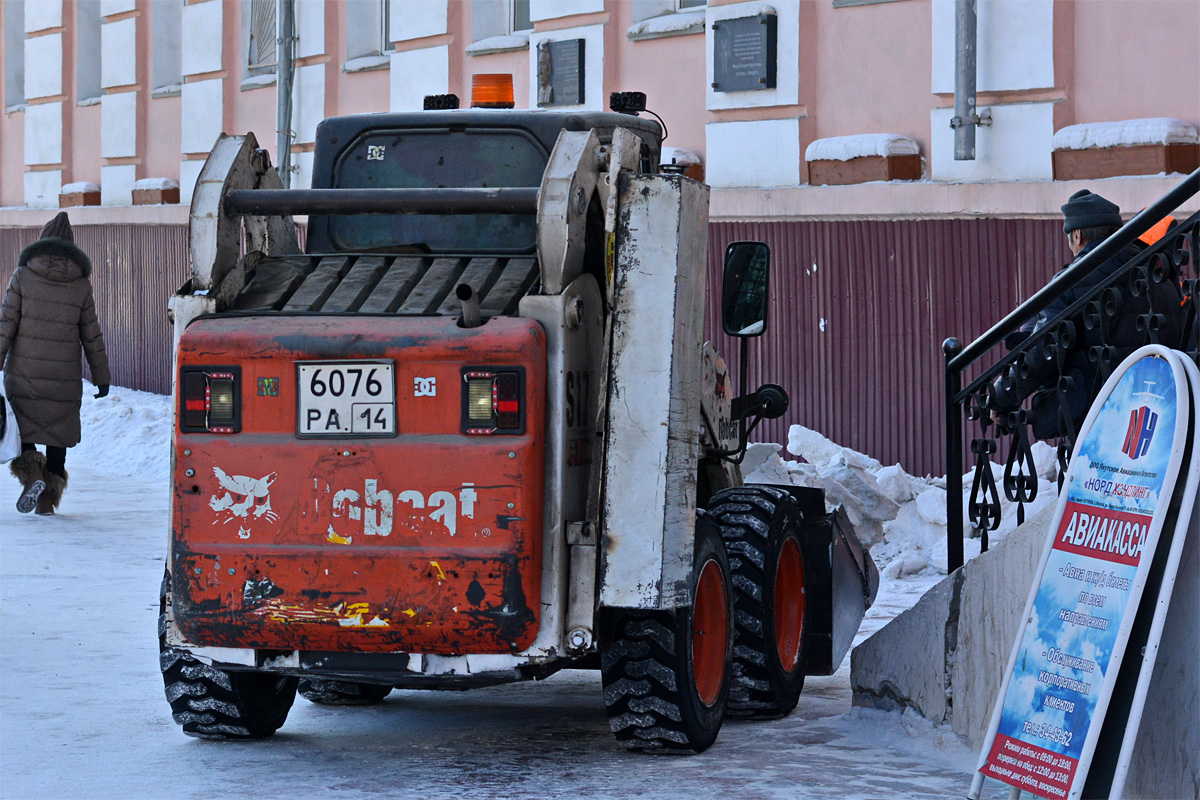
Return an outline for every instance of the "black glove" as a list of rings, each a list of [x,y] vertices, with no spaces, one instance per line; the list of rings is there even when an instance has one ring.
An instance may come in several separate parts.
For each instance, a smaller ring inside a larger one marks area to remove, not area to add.
[[[105,397],[108,395],[110,386],[107,384],[97,386],[98,391],[95,396],[97,399]]]

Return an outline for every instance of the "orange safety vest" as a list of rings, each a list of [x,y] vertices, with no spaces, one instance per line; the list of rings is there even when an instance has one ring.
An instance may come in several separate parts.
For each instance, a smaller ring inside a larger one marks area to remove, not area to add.
[[[1168,215],[1161,220],[1145,232],[1139,239],[1148,246],[1155,244],[1166,234],[1169,229],[1175,222],[1174,218]]]

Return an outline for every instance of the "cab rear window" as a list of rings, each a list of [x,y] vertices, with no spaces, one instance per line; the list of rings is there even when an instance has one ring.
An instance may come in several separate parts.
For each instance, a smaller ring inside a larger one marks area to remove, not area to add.
[[[539,186],[549,155],[531,135],[519,130],[495,129],[451,131],[444,128],[427,130],[371,131],[361,136],[341,154],[334,168],[334,188],[514,188]],[[357,252],[526,254],[535,251],[536,223],[534,214],[416,215],[346,215],[329,217],[330,241],[337,250]]]

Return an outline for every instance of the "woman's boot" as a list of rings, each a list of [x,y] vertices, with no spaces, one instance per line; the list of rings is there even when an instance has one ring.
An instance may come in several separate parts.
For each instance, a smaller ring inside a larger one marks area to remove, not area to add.
[[[36,504],[36,510],[38,515],[53,515],[60,502],[69,479],[65,471],[62,476],[47,470],[44,474],[45,489],[37,499]]]
[[[22,484],[23,490],[16,503],[17,510],[21,513],[27,513],[33,511],[46,487],[44,476],[45,456],[37,450],[27,450],[10,462],[10,471]]]

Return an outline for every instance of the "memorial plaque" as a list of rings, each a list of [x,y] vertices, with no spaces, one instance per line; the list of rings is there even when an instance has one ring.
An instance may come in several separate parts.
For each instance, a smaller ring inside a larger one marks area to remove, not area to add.
[[[539,90],[538,95],[538,106],[570,106],[583,104],[585,99],[585,76],[584,71],[585,39],[571,39],[559,41],[550,41],[539,43],[538,62]]]
[[[717,21],[713,24],[714,40],[714,80],[711,87],[717,92],[748,91],[776,88],[777,17],[773,14],[763,14],[757,16]]]

